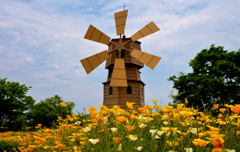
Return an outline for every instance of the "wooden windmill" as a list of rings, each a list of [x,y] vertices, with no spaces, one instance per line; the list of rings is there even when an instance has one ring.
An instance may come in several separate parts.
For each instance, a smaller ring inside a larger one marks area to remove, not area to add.
[[[120,35],[120,38],[115,39],[111,39],[105,34],[96,28],[94,26],[90,25],[84,38],[90,40],[108,45],[108,51],[106,50],[81,60],[80,60],[87,74],[91,72],[103,62],[106,60],[106,64],[105,68],[108,69],[108,76],[107,81],[103,83],[104,87],[104,99],[103,104],[110,108],[114,105],[120,105],[121,108],[126,109],[126,102],[135,102],[134,106],[138,106],[140,107],[145,105],[144,96],[144,88],[145,84],[141,81],[139,68],[140,69],[146,65],[153,70],[161,58],[157,56],[142,52],[140,46],[141,42],[137,41],[137,40],[153,33],[160,30],[152,21],[144,27],[129,38],[127,38],[123,35],[124,33],[128,10],[123,10],[125,11],[118,12],[114,14],[115,18],[116,30],[117,35]]]

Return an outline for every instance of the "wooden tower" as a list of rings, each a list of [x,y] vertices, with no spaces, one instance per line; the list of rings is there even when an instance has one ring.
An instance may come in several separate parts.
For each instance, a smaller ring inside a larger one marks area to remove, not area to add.
[[[115,46],[110,43],[109,47],[108,52],[110,56],[106,61],[106,67],[104,68],[108,69],[108,74],[107,81],[103,83],[104,87],[104,97],[103,104],[110,108],[114,105],[120,105],[122,109],[126,109],[126,101],[130,102],[134,102],[136,104],[133,106],[138,106],[140,107],[145,105],[144,96],[144,88],[145,84],[141,81],[140,73],[142,72],[138,71],[143,67],[144,67],[144,64],[140,62],[133,57],[131,56],[129,51],[123,50],[121,52],[121,59],[123,59],[125,64],[125,68],[127,81],[128,86],[126,87],[110,86],[110,83],[112,76],[114,65],[115,59],[119,59],[119,53],[116,49],[114,52]],[[140,44],[142,44],[138,41],[132,41],[126,45],[126,48],[130,50],[136,49],[141,50]],[[123,36],[122,41],[123,43],[128,41],[131,39],[129,38],[125,38],[125,36]],[[110,41],[115,42],[115,43],[119,41],[119,39],[113,39]]]
[[[144,27],[129,38],[122,36],[124,33],[128,10],[125,10],[120,12],[115,13],[115,19],[116,29],[117,35],[120,35],[120,38],[116,39],[112,39],[96,28],[94,26],[90,25],[88,30],[84,38],[90,40],[108,45],[108,50],[96,54],[84,59],[80,60],[85,70],[88,74],[106,60],[106,64],[105,68],[108,69],[108,74],[107,81],[103,83],[104,87],[104,99],[103,104],[110,108],[114,105],[120,105],[121,108],[126,109],[126,102],[135,102],[134,106],[140,107],[145,105],[144,96],[144,88],[145,84],[141,81],[139,68],[140,69],[146,65],[153,70],[161,58],[157,56],[142,52],[140,46],[141,42],[137,41],[137,40],[155,32],[160,30],[152,21]]]

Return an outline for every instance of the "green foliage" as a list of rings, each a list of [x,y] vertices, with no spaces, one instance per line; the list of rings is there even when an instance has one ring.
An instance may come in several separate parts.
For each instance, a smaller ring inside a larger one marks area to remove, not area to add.
[[[13,148],[16,149],[18,149],[16,148],[20,146],[18,142],[12,142],[14,141],[9,142],[4,140],[0,140],[0,151],[20,151],[18,150],[13,150]]]
[[[48,127],[49,129],[58,118],[58,116],[59,116],[65,119],[68,116],[66,115],[70,115],[73,113],[72,111],[75,105],[75,103],[73,102],[65,102],[60,96],[56,95],[54,97],[48,98],[41,102],[34,105],[31,109],[27,115],[27,116],[30,121],[30,125],[34,127],[35,126],[38,124],[43,124],[41,125]],[[64,103],[68,106],[65,107],[61,107],[60,103]]]
[[[229,52],[223,49],[223,47],[211,45],[209,49],[205,49],[198,53],[196,57],[188,63],[193,68],[193,72],[185,74],[181,72],[177,78],[174,74],[168,80],[173,82],[173,88],[178,91],[177,95],[169,94],[175,100],[172,102],[179,103],[184,103],[184,99],[187,98],[190,106],[199,107],[199,108],[203,107],[202,102],[203,101],[206,107],[211,107],[216,100],[220,97],[220,103],[239,104],[240,102],[240,61],[239,63],[240,55],[240,50],[236,52],[236,51]]]
[[[8,131],[8,127],[4,127],[2,125],[0,128],[0,132],[4,132]]]
[[[31,87],[28,87],[24,85],[26,84],[21,85],[17,82],[12,82],[6,81],[6,79],[7,78],[3,79],[0,78],[0,126],[3,126],[8,127],[9,130],[21,130],[22,127],[26,124],[25,120],[25,116],[24,112],[28,110],[34,105],[35,101],[31,96],[26,96],[26,94]]]

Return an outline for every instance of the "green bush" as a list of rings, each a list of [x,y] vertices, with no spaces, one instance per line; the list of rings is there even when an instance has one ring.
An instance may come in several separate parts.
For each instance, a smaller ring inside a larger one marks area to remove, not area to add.
[[[0,127],[0,132],[4,132],[8,131],[8,127]]]

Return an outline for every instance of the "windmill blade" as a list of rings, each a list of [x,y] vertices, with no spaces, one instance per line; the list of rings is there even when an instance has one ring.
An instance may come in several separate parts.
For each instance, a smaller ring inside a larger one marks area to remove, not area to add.
[[[103,62],[107,59],[109,58],[109,54],[108,54],[107,50],[104,51],[99,53],[86,58],[79,61],[82,63],[82,64],[87,74],[89,74],[91,72]]]
[[[148,35],[158,31],[160,30],[156,25],[154,22],[151,22],[148,24],[140,30],[133,35],[131,36],[131,40],[134,41],[135,41]]]
[[[147,66],[153,70],[160,60],[162,58],[160,57],[146,53],[136,49],[132,49],[134,50],[129,54],[138,60],[143,63]]]
[[[105,44],[107,44],[110,39],[110,37],[109,37],[105,34],[96,28],[94,26],[90,25],[84,37],[86,39],[87,39],[97,42]]]
[[[116,31],[117,35],[124,34],[125,27],[128,11],[129,10],[123,10],[125,11],[118,12],[114,14],[115,18]]]
[[[110,83],[110,86],[127,87],[127,80],[125,66],[124,59],[120,58],[116,58],[115,61],[112,75]]]

